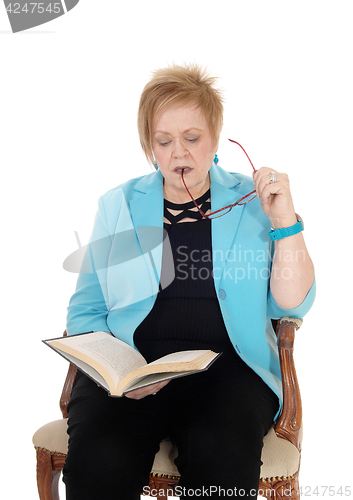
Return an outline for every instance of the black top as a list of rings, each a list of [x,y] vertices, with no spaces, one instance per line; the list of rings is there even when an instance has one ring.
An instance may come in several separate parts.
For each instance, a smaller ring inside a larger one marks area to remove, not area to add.
[[[217,352],[224,352],[220,359],[237,359],[238,357],[232,345],[225,327],[214,286],[212,263],[211,228],[211,221],[202,217],[198,211],[191,210],[195,207],[192,201],[185,204],[177,205],[165,200],[165,218],[172,223],[164,223],[172,249],[175,269],[175,277],[171,284],[164,289],[160,290],[153,308],[149,314],[136,330],[134,336],[134,343],[148,363],[164,355],[181,350],[198,349],[211,349]],[[209,191],[196,201],[204,213],[210,208]],[[194,218],[197,222],[178,222],[186,217]],[[173,216],[168,209],[183,211],[179,215]],[[163,273],[163,258],[162,260],[162,275]]]

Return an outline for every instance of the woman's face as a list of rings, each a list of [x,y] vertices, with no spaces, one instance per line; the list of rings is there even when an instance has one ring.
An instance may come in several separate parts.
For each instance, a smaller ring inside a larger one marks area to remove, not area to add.
[[[188,104],[168,107],[156,115],[152,136],[152,147],[156,162],[164,178],[164,196],[170,201],[177,203],[188,202],[190,198],[183,184],[181,174],[183,168],[185,183],[195,199],[201,196],[210,186],[208,173],[213,161],[217,146],[207,121],[203,113],[196,107],[195,103]]]

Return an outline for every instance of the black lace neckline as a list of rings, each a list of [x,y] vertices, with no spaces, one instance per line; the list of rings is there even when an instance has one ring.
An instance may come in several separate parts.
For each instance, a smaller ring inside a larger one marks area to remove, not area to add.
[[[202,214],[197,210],[195,210],[195,204],[191,201],[186,203],[180,204],[176,204],[164,199],[164,216],[172,225],[181,221],[186,218],[190,218],[196,220],[204,220]],[[210,195],[210,189],[202,195],[202,196],[195,200],[200,209],[205,213],[211,208]],[[176,210],[181,212],[174,216],[169,210]]]

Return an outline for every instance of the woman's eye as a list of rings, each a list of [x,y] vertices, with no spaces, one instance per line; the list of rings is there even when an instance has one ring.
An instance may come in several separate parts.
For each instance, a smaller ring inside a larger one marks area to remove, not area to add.
[[[162,146],[167,146],[169,143],[169,141],[164,141],[166,142],[159,141],[159,144]]]
[[[194,143],[199,139],[197,138],[188,138],[188,140],[187,138],[188,142]]]

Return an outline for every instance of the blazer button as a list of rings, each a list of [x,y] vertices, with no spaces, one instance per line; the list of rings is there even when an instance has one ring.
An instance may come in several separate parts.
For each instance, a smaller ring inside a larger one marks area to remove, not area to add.
[[[220,289],[218,295],[221,300],[224,300],[226,297],[226,292],[222,289]]]

